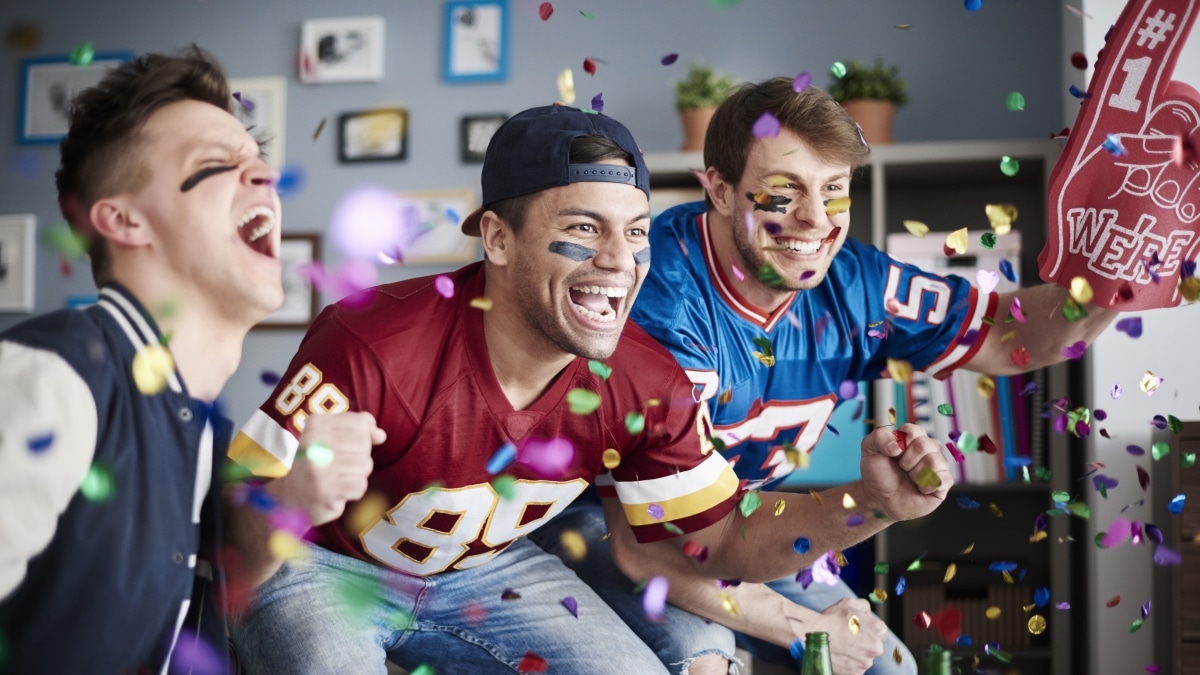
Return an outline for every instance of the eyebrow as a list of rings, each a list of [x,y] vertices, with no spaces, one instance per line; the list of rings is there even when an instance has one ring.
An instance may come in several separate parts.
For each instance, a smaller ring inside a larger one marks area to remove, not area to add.
[[[579,216],[588,218],[600,222],[609,222],[608,218],[601,214],[592,210],[582,207],[566,207],[558,212],[557,216]],[[650,219],[650,212],[647,210],[629,221],[629,224]]]
[[[759,180],[765,183],[770,177],[777,176],[785,177],[795,182],[803,182],[799,176],[789,171],[777,170],[769,170],[763,172]],[[826,183],[834,182],[845,179],[848,180],[852,177],[850,172],[842,172],[826,178],[821,182]]]

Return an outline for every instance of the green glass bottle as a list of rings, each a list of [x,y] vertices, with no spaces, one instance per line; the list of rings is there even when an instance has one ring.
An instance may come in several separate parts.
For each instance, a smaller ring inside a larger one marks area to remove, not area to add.
[[[834,675],[828,637],[826,632],[811,632],[806,634],[806,643],[801,670],[801,675]]]
[[[935,645],[931,647],[925,656],[924,662],[920,670],[920,675],[952,675],[952,669],[951,652],[948,650]]]

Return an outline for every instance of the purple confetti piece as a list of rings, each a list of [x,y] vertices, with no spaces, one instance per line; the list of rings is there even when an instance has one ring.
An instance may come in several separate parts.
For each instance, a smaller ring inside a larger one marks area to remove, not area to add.
[[[1141,616],[1143,621],[1147,619],[1150,612],[1151,606],[1151,601],[1146,601],[1141,607]]]
[[[576,618],[578,619],[578,602],[573,596],[566,596],[561,600],[561,604]]]
[[[763,225],[764,229],[769,235],[773,236],[779,236],[782,232],[782,227],[780,224],[772,222],[765,222]]]
[[[840,433],[836,427],[830,424],[826,424],[826,429],[836,437],[840,437]]]
[[[1168,428],[1168,423],[1166,417],[1162,415],[1155,415],[1150,423],[1153,426],[1161,430]]]
[[[1146,535],[1149,539],[1157,544],[1162,544],[1164,541],[1164,536],[1161,529],[1155,525],[1147,522],[1144,527]]]
[[[222,658],[218,655],[218,651],[200,636],[186,628],[182,628],[178,636],[170,658],[170,673],[188,673],[192,675],[219,675],[228,671],[223,666]]]
[[[452,279],[445,275],[438,275],[434,281],[435,288],[439,294],[445,298],[452,298],[454,294],[454,284]]]
[[[865,398],[860,398],[854,411],[851,417],[851,421],[857,421],[862,418],[865,407]]]
[[[806,590],[813,582],[813,575],[811,567],[800,570],[795,577],[795,581],[801,585],[802,589]]]
[[[1083,341],[1078,341],[1067,347],[1063,348],[1062,353],[1064,357],[1072,360],[1076,360],[1082,357],[1086,351],[1087,347],[1087,343]]]
[[[1102,409],[1095,409],[1092,414],[1095,419],[1099,421],[1103,421],[1107,419],[1107,413]]]
[[[1037,393],[1041,390],[1039,386],[1035,381],[1031,381],[1025,385],[1020,394],[1023,398]]]
[[[1116,330],[1125,333],[1131,338],[1137,338],[1141,336],[1143,331],[1142,319],[1139,317],[1129,317],[1120,319],[1116,323]]]
[[[1110,390],[1110,396],[1114,401],[1120,398],[1123,392],[1123,388],[1119,383],[1113,385]]]
[[[811,278],[816,275],[816,270],[806,270],[802,272],[799,278],[800,281],[805,281]]]
[[[1143,534],[1142,525],[1137,521],[1135,520],[1130,523],[1130,532],[1131,540],[1134,545],[1140,545],[1142,542]]]
[[[647,513],[656,520],[660,520],[665,516],[665,512],[662,506],[658,504],[651,504],[647,509]]]
[[[865,521],[865,517],[859,513],[852,514],[847,520],[845,524],[849,527],[855,527],[861,525]]]
[[[1150,664],[1145,667],[1145,672],[1153,674],[1161,673],[1161,667],[1157,664]]]
[[[1071,607],[1070,602],[1060,602],[1056,604],[1056,609],[1063,610],[1069,610]]]
[[[242,106],[247,111],[253,111],[255,108],[255,104],[252,99],[243,97],[240,92],[233,92],[232,95]]]
[[[1153,558],[1155,564],[1160,566],[1173,565],[1178,565],[1181,561],[1181,554],[1166,546],[1159,544],[1156,549]]]
[[[679,55],[676,53],[671,53],[662,57],[660,61],[661,65],[668,66],[674,64],[677,60]]]
[[[36,454],[43,452],[49,448],[53,443],[55,437],[53,431],[40,435],[31,437],[27,439],[27,447],[30,452]]]
[[[752,135],[756,138],[773,138],[779,135],[781,128],[780,121],[775,116],[768,112],[764,112],[753,125],[752,130]]]
[[[1126,446],[1126,450],[1128,454],[1135,456],[1145,456],[1145,450],[1139,446],[1130,444]]]
[[[974,344],[978,338],[980,332],[976,329],[970,329],[956,340],[958,344],[964,346],[970,346]]]
[[[597,94],[592,98],[591,103],[591,108],[598,113],[602,112],[604,107],[604,103],[601,92]]]
[[[736,587],[741,585],[742,581],[740,578],[735,578],[731,579],[717,579],[717,588],[722,589],[729,587]]]
[[[1103,474],[1098,474],[1093,477],[1093,484],[1095,488],[1098,492],[1103,484],[1105,490],[1111,489],[1117,486],[1119,482],[1118,479],[1109,477]]]
[[[1186,278],[1196,276],[1197,262],[1189,260],[1181,261],[1181,278]]]
[[[1045,530],[1048,525],[1048,517],[1045,512],[1041,512],[1035,519],[1035,531]]]
[[[797,93],[801,93],[811,85],[812,77],[808,71],[805,71],[798,74],[793,80],[793,90]]]
[[[260,379],[263,384],[269,386],[275,386],[281,379],[279,374],[269,370],[263,370],[260,374]]]
[[[663,621],[669,587],[668,580],[662,576],[655,576],[648,581],[642,594],[642,605],[645,615],[653,621]]]
[[[845,380],[840,383],[838,391],[840,397],[844,400],[854,399],[858,394],[858,383],[853,380]]]
[[[1062,433],[1066,432],[1068,420],[1066,415],[1061,415],[1056,417],[1054,421],[1053,428],[1056,433]]]

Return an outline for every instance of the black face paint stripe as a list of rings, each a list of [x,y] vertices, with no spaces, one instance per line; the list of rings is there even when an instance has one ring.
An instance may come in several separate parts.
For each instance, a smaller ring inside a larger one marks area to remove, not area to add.
[[[183,182],[180,188],[181,192],[185,193],[189,191],[203,180],[209,177],[236,169],[238,165],[224,166],[208,167],[198,171]]]
[[[555,241],[550,243],[548,248],[550,252],[558,254],[577,262],[582,262],[592,258],[598,254],[596,250],[582,245],[569,242]]]
[[[786,207],[792,200],[788,197],[772,195],[768,195],[769,201],[767,204],[763,204],[755,199],[755,194],[747,192],[746,198],[754,204],[753,209],[769,212],[786,213]]]
[[[648,264],[651,259],[651,248],[648,246],[632,254],[636,265]]]

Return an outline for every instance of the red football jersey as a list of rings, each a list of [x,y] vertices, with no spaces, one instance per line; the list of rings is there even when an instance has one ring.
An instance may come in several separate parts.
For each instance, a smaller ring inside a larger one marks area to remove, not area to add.
[[[332,305],[315,320],[277,388],[236,437],[229,457],[265,476],[281,476],[292,463],[306,418],[317,412],[371,411],[388,439],[374,450],[369,492],[381,495],[387,508],[363,515],[350,503],[341,519],[318,528],[318,542],[327,548],[419,576],[479,565],[565,508],[603,471],[603,451],[614,448],[621,457],[610,476],[639,541],[670,538],[667,522],[685,532],[699,530],[726,516],[740,496],[737,478],[719,454],[710,451],[706,413],[692,398],[692,385],[673,357],[632,322],[627,324],[616,352],[607,362],[612,374],[605,380],[592,372],[586,360],[578,357],[565,368],[530,407],[514,411],[496,379],[486,348],[481,310],[470,307],[471,300],[485,295],[482,262],[452,273],[456,293],[450,300],[435,291],[431,276],[377,287],[365,308]],[[516,446],[516,459],[499,471],[512,477],[511,487],[495,488],[488,461],[508,442]],[[571,413],[566,398],[572,389],[586,389],[600,396],[600,406],[588,414]],[[643,429],[626,422],[630,412],[644,415]]]

